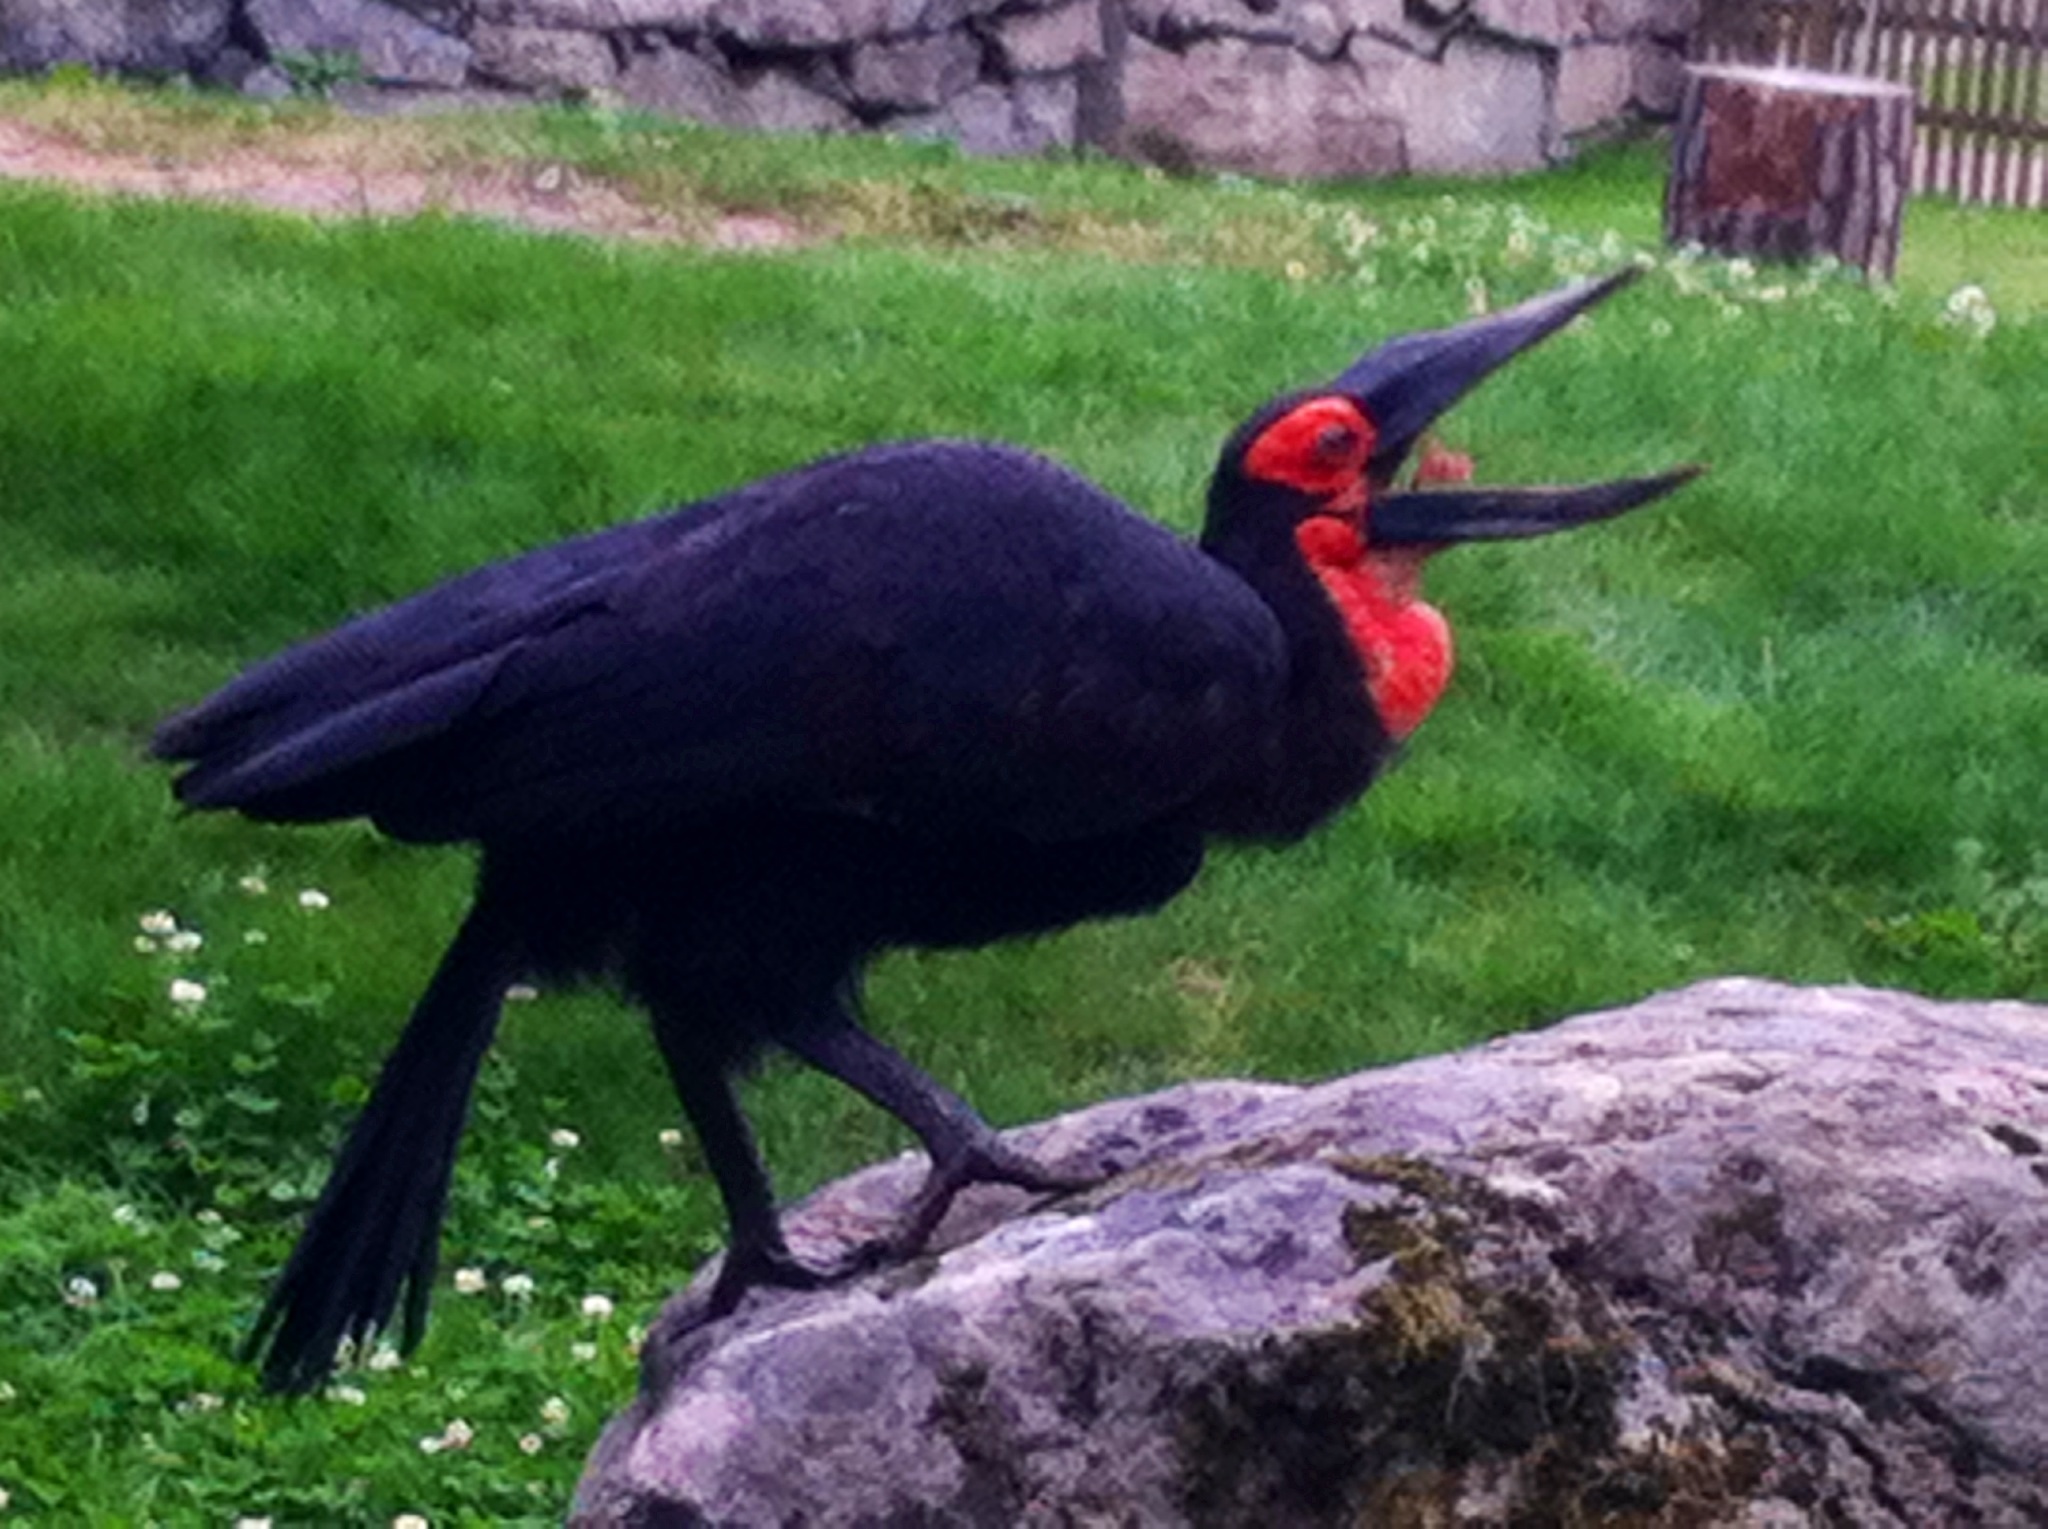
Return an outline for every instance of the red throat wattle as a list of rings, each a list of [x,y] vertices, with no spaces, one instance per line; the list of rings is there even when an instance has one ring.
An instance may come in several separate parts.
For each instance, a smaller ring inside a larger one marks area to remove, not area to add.
[[[1358,653],[1372,702],[1386,730],[1398,740],[1409,735],[1431,711],[1447,685],[1454,661],[1450,628],[1441,613],[1419,598],[1420,571],[1428,549],[1371,550],[1363,531],[1368,505],[1367,466],[1376,434],[1370,421],[1352,399],[1330,396],[1308,400],[1269,425],[1246,452],[1245,469],[1250,476],[1287,485],[1321,501],[1326,510],[1295,526],[1296,545],[1332,601]],[[1417,474],[1418,481],[1446,481],[1470,477],[1470,462],[1429,442]]]
[[[1351,520],[1318,514],[1296,526],[1295,541],[1341,617],[1358,654],[1374,707],[1390,736],[1404,740],[1429,714],[1445,689],[1453,667],[1454,651],[1450,627],[1440,611],[1418,598],[1419,576],[1426,553],[1419,549],[1370,551]]]

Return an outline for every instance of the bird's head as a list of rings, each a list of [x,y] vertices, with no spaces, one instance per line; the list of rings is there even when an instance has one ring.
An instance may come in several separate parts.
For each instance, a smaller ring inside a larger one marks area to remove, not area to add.
[[[1427,486],[1434,476],[1425,466],[1410,489],[1395,487],[1400,471],[1435,420],[1486,376],[1631,282],[1638,273],[1631,267],[1602,279],[1573,284],[1499,313],[1449,328],[1402,336],[1369,352],[1328,385],[1275,398],[1243,423],[1225,445],[1213,485],[1203,544],[1238,566],[1263,561],[1264,549],[1278,547],[1308,562],[1336,607],[1358,650],[1372,698],[1390,734],[1405,736],[1427,714],[1448,680],[1452,654],[1447,623],[1418,597],[1420,569],[1428,557],[1459,542],[1535,537],[1616,516],[1667,494],[1701,471],[1691,466],[1652,476],[1570,487]]]

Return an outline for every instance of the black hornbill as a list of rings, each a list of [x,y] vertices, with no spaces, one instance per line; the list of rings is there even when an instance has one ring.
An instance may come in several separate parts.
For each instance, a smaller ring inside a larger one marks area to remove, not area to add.
[[[924,441],[857,449],[689,506],[484,567],[294,647],[160,726],[155,753],[190,765],[175,784],[183,803],[284,823],[366,816],[399,840],[479,844],[476,898],[384,1069],[250,1338],[269,1387],[300,1391],[321,1383],[341,1347],[388,1325],[404,1293],[403,1342],[420,1335],[465,1107],[509,984],[521,978],[611,980],[643,1006],[729,1213],[731,1243],[708,1310],[728,1313],[753,1284],[813,1285],[835,1275],[792,1257],[730,1078],[765,1046],[778,1046],[846,1083],[901,1119],[929,1150],[933,1168],[887,1247],[915,1250],[966,1183],[1070,1187],[1011,1148],[966,1104],[861,1028],[858,991],[864,963],[891,946],[961,947],[1159,907],[1190,883],[1213,837],[1295,839],[1359,795],[1440,694],[1451,667],[1448,627],[1415,593],[1425,557],[1457,541],[1536,535],[1619,514],[1672,490],[1690,470],[1581,488],[1398,490],[1394,479],[1428,424],[1481,378],[1626,283],[1625,271],[1457,327],[1392,340],[1324,386],[1266,403],[1222,447],[1198,544],[1176,537],[1065,468],[1016,448],[970,441]]]

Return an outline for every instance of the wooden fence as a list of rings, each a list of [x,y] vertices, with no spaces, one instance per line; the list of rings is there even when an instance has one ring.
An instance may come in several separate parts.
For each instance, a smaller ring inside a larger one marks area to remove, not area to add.
[[[1882,78],[1910,85],[1918,98],[1913,190],[1951,194],[1964,200],[2024,207],[2048,207],[2048,0],[1706,0],[1692,51],[1702,61],[1780,64]]]

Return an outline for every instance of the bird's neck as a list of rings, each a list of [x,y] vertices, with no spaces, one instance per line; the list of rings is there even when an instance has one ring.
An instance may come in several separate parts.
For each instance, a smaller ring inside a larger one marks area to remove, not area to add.
[[[1419,549],[1371,550],[1349,519],[1317,514],[1299,523],[1294,531],[1297,548],[1334,606],[1355,649],[1373,705],[1388,734],[1399,740],[1409,735],[1432,710],[1448,683],[1455,658],[1450,628],[1440,611],[1419,598],[1420,572],[1427,554]]]

